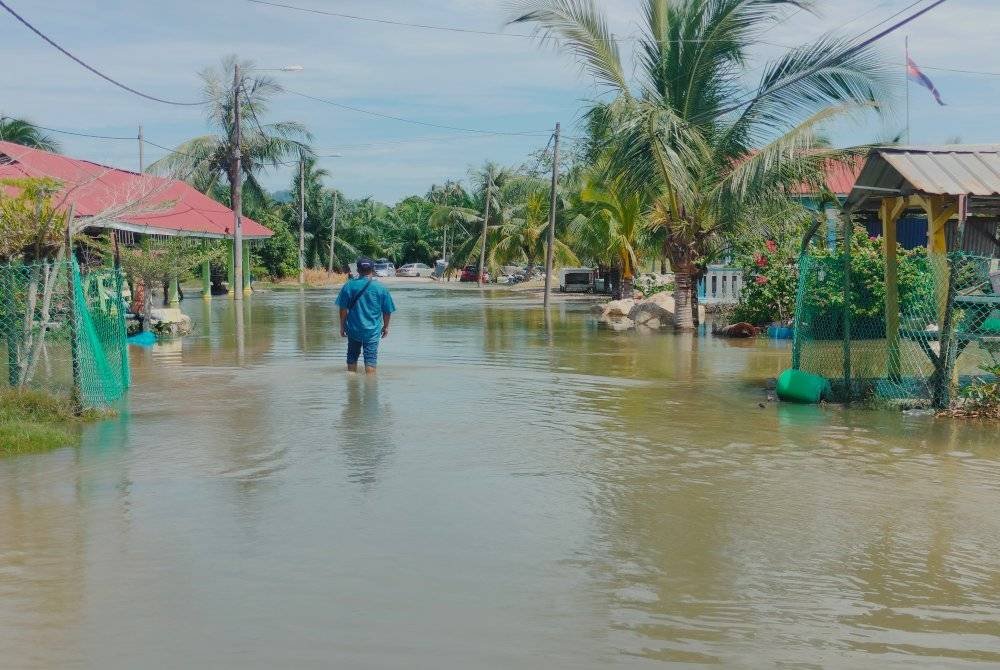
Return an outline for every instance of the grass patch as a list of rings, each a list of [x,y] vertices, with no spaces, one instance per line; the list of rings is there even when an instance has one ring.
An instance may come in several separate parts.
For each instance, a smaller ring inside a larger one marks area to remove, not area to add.
[[[34,453],[70,446],[76,446],[80,439],[80,427],[83,422],[101,418],[101,413],[90,411],[79,416],[75,415],[69,401],[40,391],[21,389],[0,391],[0,455]]]

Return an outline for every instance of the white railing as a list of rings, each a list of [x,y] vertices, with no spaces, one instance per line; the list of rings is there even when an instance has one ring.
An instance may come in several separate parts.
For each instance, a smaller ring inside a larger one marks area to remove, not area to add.
[[[705,276],[699,281],[698,290],[699,300],[705,305],[720,304],[736,304],[739,299],[743,281],[743,273],[739,268],[723,265],[709,265]]]

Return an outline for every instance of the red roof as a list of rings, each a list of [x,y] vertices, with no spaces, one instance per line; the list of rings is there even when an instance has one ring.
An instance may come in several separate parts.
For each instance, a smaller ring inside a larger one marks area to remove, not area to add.
[[[101,217],[106,219],[95,225],[142,233],[218,238],[231,236],[234,222],[232,210],[198,191],[183,181],[128,171],[35,149],[0,140],[0,178],[51,177],[61,182],[64,188],[55,200],[65,206],[73,203],[76,217]],[[246,239],[267,238],[273,234],[270,230],[247,217],[242,217],[243,234]]]
[[[846,197],[851,192],[864,164],[864,159],[859,157],[852,165],[848,165],[843,162],[831,160],[827,161],[825,167],[825,179],[827,188],[835,195]],[[794,190],[797,195],[810,195],[815,194],[815,188],[810,185],[803,184]]]

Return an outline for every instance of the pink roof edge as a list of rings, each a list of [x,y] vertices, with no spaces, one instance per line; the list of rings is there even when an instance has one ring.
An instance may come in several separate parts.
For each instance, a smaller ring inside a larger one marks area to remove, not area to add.
[[[64,188],[56,198],[63,206],[74,205],[76,216],[83,218],[101,216],[109,217],[98,226],[151,234],[217,238],[231,238],[234,214],[231,209],[195,189],[183,181],[124,170],[0,140],[0,178],[51,177],[62,183]],[[261,239],[271,237],[272,231],[244,215],[242,219],[244,238]]]

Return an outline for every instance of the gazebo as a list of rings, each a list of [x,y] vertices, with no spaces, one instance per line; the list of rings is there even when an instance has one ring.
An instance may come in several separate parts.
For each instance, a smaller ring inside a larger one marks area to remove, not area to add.
[[[851,244],[844,243],[838,254],[811,265],[810,238],[805,239],[800,275],[795,354],[795,364],[809,371],[811,364],[805,350],[813,343],[840,339],[841,368],[834,380],[842,378],[846,398],[867,393],[882,397],[928,396],[935,406],[942,407],[949,403],[949,391],[959,380],[959,358],[965,355],[968,370],[980,369],[999,353],[1000,275],[996,275],[1000,244],[997,233],[1000,216],[1000,145],[882,146],[871,150],[844,204],[844,241],[853,239],[856,219],[877,217],[881,231],[881,252],[884,262],[884,320],[871,318],[864,324],[853,323],[857,287],[852,287]],[[907,256],[906,286],[902,296],[896,226],[903,214],[921,212],[927,217],[927,252]],[[839,311],[834,319],[810,297],[831,280],[841,282]],[[831,322],[836,324],[837,337],[830,337]],[[828,333],[819,332],[824,323]]]
[[[234,211],[181,181],[129,171],[7,142],[0,140],[0,178],[31,178],[50,177],[62,183],[62,191],[54,197],[66,207],[72,205],[75,219],[85,228],[114,230],[129,240],[137,236],[182,237],[233,240]],[[269,238],[272,234],[270,230],[248,217],[242,217],[244,244]],[[244,251],[244,292],[250,289],[249,254]],[[202,271],[205,297],[210,297],[210,271],[206,264]],[[230,275],[230,291],[234,289]]]

